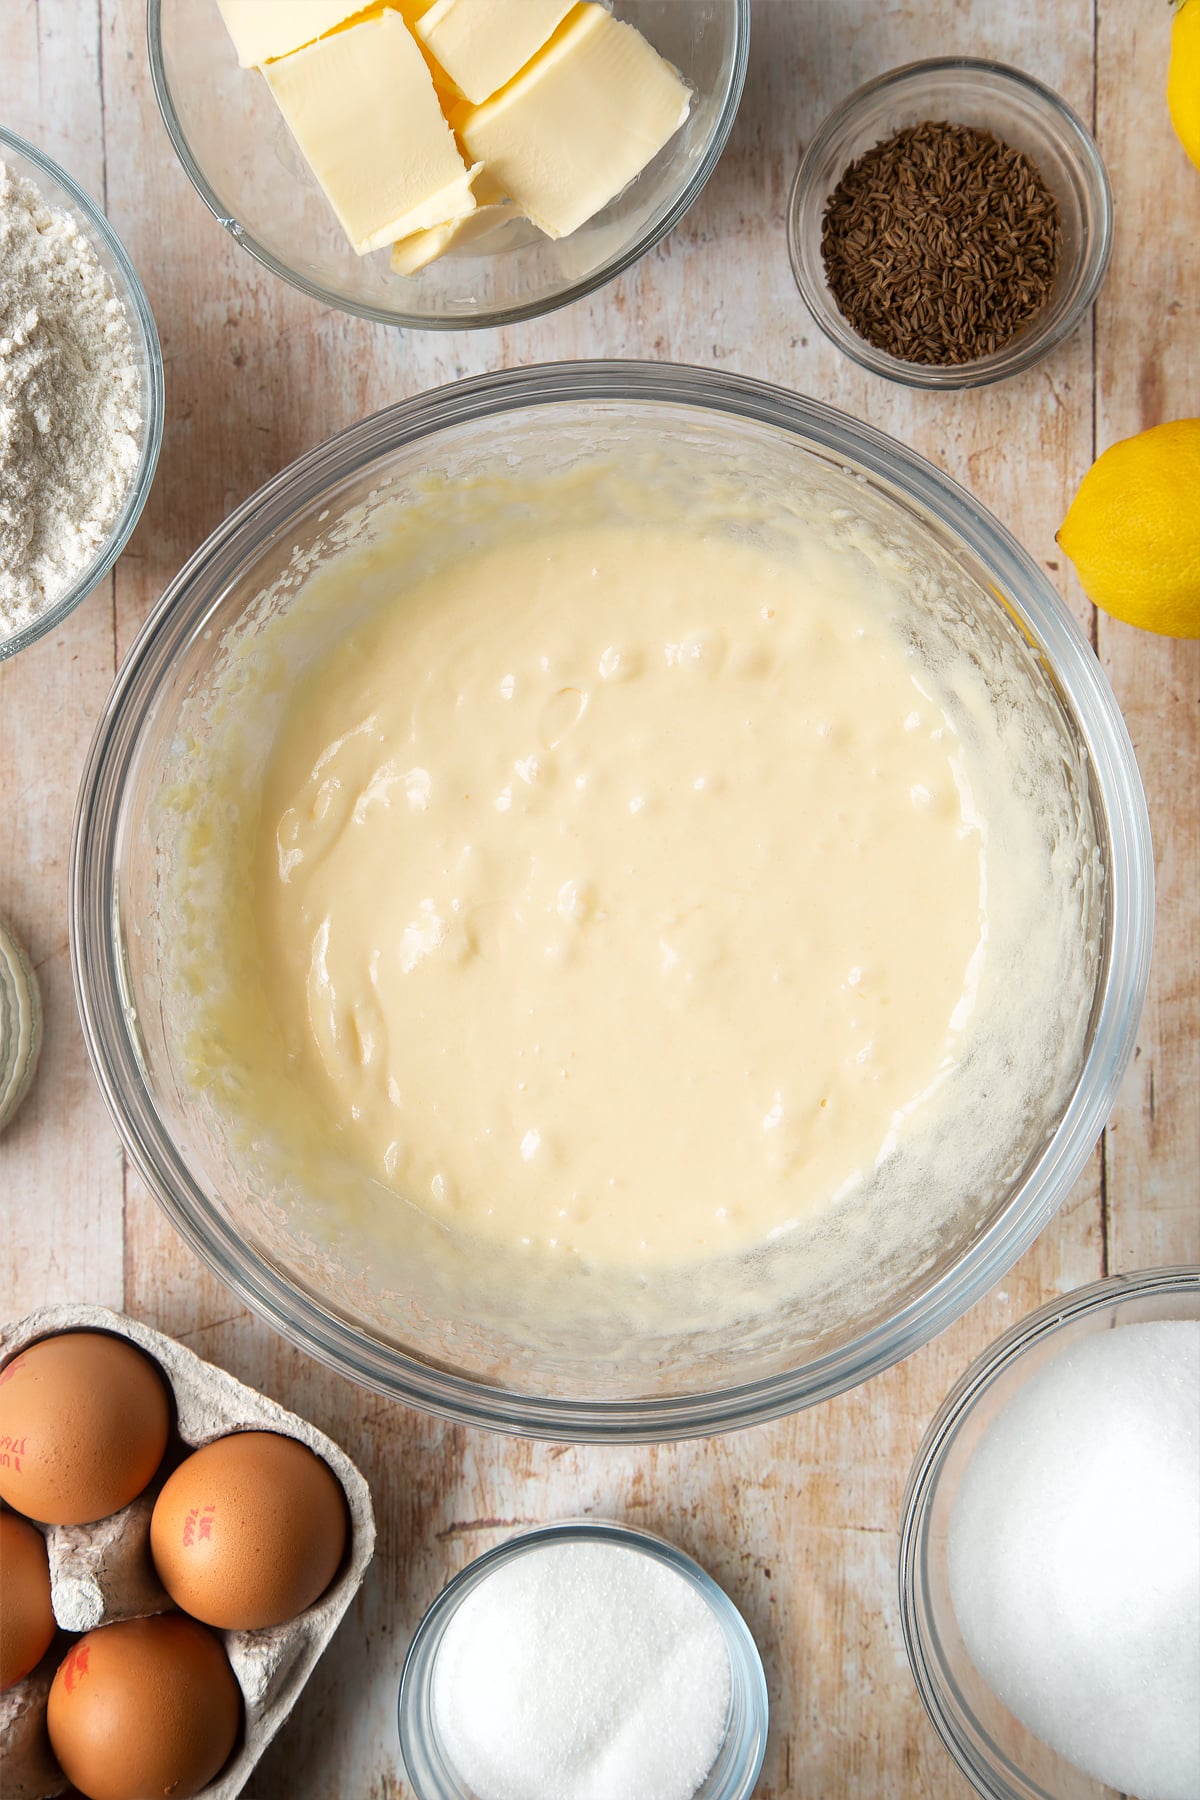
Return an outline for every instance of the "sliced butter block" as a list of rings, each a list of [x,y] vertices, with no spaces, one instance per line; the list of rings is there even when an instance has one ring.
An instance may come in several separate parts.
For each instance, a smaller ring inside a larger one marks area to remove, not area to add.
[[[450,117],[469,156],[482,162],[522,211],[552,239],[568,235],[599,211],[643,169],[683,123],[690,107],[691,92],[677,73],[632,26],[615,20],[596,0],[584,0],[567,17],[537,58],[496,95],[478,107],[461,106]]]
[[[425,59],[397,11],[384,10],[267,66],[263,71],[288,125],[357,252],[364,255],[420,230],[473,212],[472,172],[464,163],[443,115]]]
[[[451,248],[459,248],[483,236],[508,219],[517,216],[518,210],[512,202],[502,202],[495,205],[478,207],[467,217],[423,230],[398,241],[392,246],[391,268],[394,273],[409,276],[421,271]]]
[[[467,215],[412,234],[392,245],[391,270],[400,275],[413,275],[426,267],[452,247],[461,247],[483,236],[519,213],[515,205],[483,169],[474,182],[475,210]]]
[[[315,40],[341,24],[364,6],[366,0],[218,0],[219,8],[242,67],[251,67],[286,55]]]
[[[429,51],[465,99],[476,104],[485,101],[513,77],[536,55],[574,5],[576,0],[434,0],[415,28]]]
[[[423,16],[436,4],[436,0],[383,0],[383,3],[399,11],[410,30],[414,30]]]

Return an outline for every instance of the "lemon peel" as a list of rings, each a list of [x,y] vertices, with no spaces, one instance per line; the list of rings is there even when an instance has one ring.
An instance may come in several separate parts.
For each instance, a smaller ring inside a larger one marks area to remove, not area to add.
[[[1167,104],[1174,128],[1191,161],[1200,169],[1200,0],[1184,0],[1176,8],[1173,22],[1167,80]]]
[[[1200,636],[1200,418],[1166,422],[1111,445],[1084,476],[1056,540],[1072,561],[1085,591],[1096,606],[1122,621],[1162,635],[1189,638]]]

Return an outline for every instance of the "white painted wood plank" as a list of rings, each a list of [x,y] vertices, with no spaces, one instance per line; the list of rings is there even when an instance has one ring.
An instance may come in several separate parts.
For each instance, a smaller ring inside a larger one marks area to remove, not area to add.
[[[574,356],[645,356],[739,369],[827,399],[909,442],[973,487],[1046,566],[1087,628],[1093,615],[1059,560],[1052,536],[1093,447],[1093,356],[1099,357],[1102,437],[1150,422],[1149,370],[1163,368],[1162,395],[1197,397],[1195,229],[1168,233],[1182,306],[1154,321],[1154,196],[1169,192],[1164,216],[1192,203],[1160,122],[1162,31],[1119,0],[1104,0],[1094,68],[1091,0],[1063,0],[1050,23],[1042,6],[758,0],[748,94],[727,154],[688,219],[652,256],[592,300],[512,331],[438,335],[390,332],[316,307],[260,269],[221,232],[188,186],[159,123],[145,64],[143,0],[106,0],[97,54],[88,62],[87,8],[58,3],[20,13],[25,49],[0,67],[0,112],[69,160],[67,139],[99,149],[97,69],[102,62],[109,208],[151,292],[167,356],[168,420],[160,479],[117,577],[117,634],[122,652],[170,575],[231,507],[302,450],[386,402],[489,367]],[[894,1596],[895,1533],[907,1467],[931,1413],[968,1360],[1024,1311],[1102,1272],[1107,1248],[1120,1267],[1169,1256],[1200,1260],[1195,1219],[1198,1143],[1185,1095],[1196,1090],[1195,905],[1186,888],[1197,820],[1195,786],[1183,788],[1200,674],[1186,654],[1099,637],[1138,743],[1164,850],[1156,990],[1139,1066],[1110,1137],[1104,1199],[1097,1154],[1058,1217],[1021,1264],[954,1329],[867,1388],[787,1421],[711,1442],[624,1450],[541,1446],[445,1425],[355,1390],[275,1338],[199,1268],[132,1177],[122,1212],[110,1197],[120,1155],[88,1086],[65,992],[58,1010],[60,1057],[76,1069],[75,1109],[65,1122],[44,1073],[16,1141],[28,1231],[4,1272],[13,1312],[45,1299],[112,1296],[74,1286],[99,1276],[73,1245],[79,1217],[93,1219],[96,1257],[126,1258],[126,1305],[315,1419],[358,1457],[371,1480],[381,1525],[379,1554],[361,1598],[248,1792],[263,1800],[300,1793],[387,1800],[409,1793],[399,1774],[393,1709],[400,1662],[417,1617],[452,1572],[518,1524],[590,1510],[661,1529],[708,1565],[743,1607],[764,1650],[774,1717],[761,1797],[966,1797],[968,1793],[923,1717],[903,1655]],[[1094,98],[1127,229],[1103,303],[1095,349],[1090,328],[1021,380],[971,396],[911,395],[853,369],[819,338],[793,289],[782,229],[787,190],[801,147],[827,109],[860,81],[902,61],[944,50],[995,56],[1038,72],[1090,118]],[[35,936],[58,877],[36,864],[65,854],[73,783],[90,723],[72,756],[55,747],[54,711],[70,700],[90,721],[111,669],[111,648],[100,643],[71,687],[64,662],[34,651],[0,674],[0,741],[10,731],[9,755],[0,764],[0,901]],[[34,76],[29,20],[41,17],[44,42],[79,20],[83,59],[58,94]],[[32,1205],[56,1186],[70,1211],[56,1222]],[[1156,1117],[1146,1114],[1146,1057],[1156,1071]],[[9,1168],[0,1139],[0,1205]],[[1180,696],[1166,724],[1162,692]]]
[[[1147,792],[1155,850],[1156,934],[1150,989],[1133,1069],[1118,1102],[1106,1140],[1110,1259],[1114,1271],[1179,1261],[1200,1262],[1200,746],[1200,641],[1172,643],[1100,616],[1097,645],[1129,726]],[[1189,162],[1171,127],[1163,95],[1171,19],[1169,9],[1125,7],[1110,0],[1101,14],[1100,68],[1113,74],[1098,87],[1098,129],[1113,181],[1118,226],[1112,268],[1097,316],[1096,450],[1170,418],[1200,417],[1200,172]]]
[[[68,1297],[118,1306],[122,1303],[122,1157],[86,1062],[72,992],[67,943],[67,872],[70,826],[78,780],[90,738],[114,672],[111,576],[56,631],[0,668],[0,909],[24,941],[38,974],[45,1006],[45,1038],[37,1081],[20,1114],[0,1139],[0,1288],[6,1317],[17,1316],[47,1299]],[[99,79],[99,9],[96,0],[53,0],[39,7],[24,5],[5,9],[0,64],[0,118],[62,166],[97,200],[105,196],[103,125]]]

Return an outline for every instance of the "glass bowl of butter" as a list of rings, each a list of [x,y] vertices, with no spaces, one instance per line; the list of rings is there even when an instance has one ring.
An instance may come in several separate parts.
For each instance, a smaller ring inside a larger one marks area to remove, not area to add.
[[[396,0],[362,9],[357,0],[311,0],[286,8],[251,0],[148,0],[150,63],[160,110],[185,171],[219,222],[263,264],[320,302],[384,323],[413,327],[498,326],[537,316],[594,291],[639,258],[681,219],[709,178],[730,132],[746,75],[750,0],[425,0]]]
[[[132,649],[102,716],[83,780],[72,855],[72,968],[93,1066],[130,1156],[189,1244],[252,1306],[315,1356],[382,1392],[472,1423],[568,1440],[665,1439],[735,1428],[833,1395],[905,1356],[958,1316],[999,1278],[1054,1213],[1090,1154],[1132,1052],[1153,929],[1147,813],[1127,732],[1098,663],[1036,565],[972,499],[902,446],[823,405],[744,378],[664,365],[583,362],[490,375],[388,408],[302,458],[227,519],[170,586]]]

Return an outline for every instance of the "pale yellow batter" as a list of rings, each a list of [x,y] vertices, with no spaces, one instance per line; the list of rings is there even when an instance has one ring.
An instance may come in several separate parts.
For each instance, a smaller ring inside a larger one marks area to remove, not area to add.
[[[783,560],[731,538],[617,524],[514,542],[451,562],[377,609],[316,666],[290,700],[266,777],[252,896],[265,991],[298,1080],[367,1169],[438,1219],[502,1243],[543,1245],[599,1262],[660,1265],[766,1241],[866,1180],[954,1068],[974,1006],[987,939],[986,826],[960,739],[886,607],[867,561],[813,541]]]

